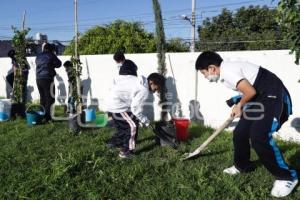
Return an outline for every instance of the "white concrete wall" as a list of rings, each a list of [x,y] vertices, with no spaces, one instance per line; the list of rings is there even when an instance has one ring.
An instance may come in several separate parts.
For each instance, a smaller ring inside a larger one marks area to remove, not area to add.
[[[300,142],[300,85],[298,81],[300,78],[300,66],[294,65],[294,55],[289,55],[289,50],[281,50],[279,51],[251,51],[229,52],[220,52],[221,56],[226,60],[246,60],[262,66],[273,72],[281,78],[286,86],[290,91],[293,103],[293,114],[289,121],[284,124],[279,133],[283,139]],[[228,116],[230,111],[225,102],[225,101],[236,93],[226,88],[220,84],[210,83],[199,73],[199,78],[198,99],[200,103],[200,111],[203,116],[205,124],[215,127],[219,126]],[[83,63],[83,73],[82,78],[87,83],[91,80],[91,87],[92,97],[98,99],[100,110],[103,105],[103,100],[107,94],[113,77],[117,75],[118,71],[117,67],[111,55],[95,55],[91,56],[80,56]],[[166,55],[166,60],[168,72],[167,76],[171,81],[172,75],[168,56],[169,54],[171,60],[179,99],[182,104],[183,113],[185,117],[189,117],[189,101],[194,99],[195,71],[194,67],[196,59],[199,53],[171,53]],[[138,65],[138,74],[146,76],[157,70],[157,59],[156,54],[129,54],[125,57],[132,60]],[[6,75],[11,66],[9,58],[0,58],[0,75],[2,80],[0,82],[0,96],[5,96],[5,83],[2,77]],[[36,87],[35,78],[35,66],[34,62],[35,58],[31,57],[28,60],[31,66],[28,85],[34,88],[32,95],[32,99],[38,99],[39,95]],[[67,79],[65,71],[63,67],[57,70],[58,75],[62,78],[67,89]],[[156,106],[154,113],[156,120],[159,116],[159,108]],[[66,61],[70,57],[60,56],[62,62]],[[87,64],[90,75],[90,79],[88,79],[87,68]],[[157,106],[157,98],[155,94],[155,103]],[[56,82],[56,86],[60,85]]]

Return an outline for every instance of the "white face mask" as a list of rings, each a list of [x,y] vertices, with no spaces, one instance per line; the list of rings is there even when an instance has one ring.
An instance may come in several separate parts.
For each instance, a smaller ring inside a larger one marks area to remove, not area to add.
[[[117,67],[120,68],[122,65],[122,63],[117,63]]]
[[[220,77],[219,75],[213,74],[209,74],[207,77],[207,78],[209,81],[210,82],[218,82],[218,81]]]

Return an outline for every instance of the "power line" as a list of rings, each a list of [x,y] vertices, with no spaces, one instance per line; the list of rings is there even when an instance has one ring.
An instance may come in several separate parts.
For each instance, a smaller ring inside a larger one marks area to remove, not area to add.
[[[277,42],[287,42],[287,40],[242,40],[240,41],[212,41],[202,42],[200,41],[201,44],[229,44],[244,43],[262,43]]]
[[[153,13],[152,12],[148,12],[146,13],[142,13],[130,15],[124,15],[107,17],[95,18],[80,19],[80,23],[85,22],[98,20],[102,21],[112,19],[124,18],[133,17],[144,17],[142,18],[149,16],[149,17],[153,17]],[[260,2],[264,0],[253,0],[251,1],[244,1],[233,3],[222,4],[218,4],[214,5],[201,7],[201,8],[202,9],[198,8],[195,10],[205,12],[205,9],[208,8],[230,7],[232,7],[231,6],[247,4],[256,2]],[[163,15],[170,13],[179,12],[190,11],[190,8],[186,8],[182,9],[170,10],[163,11]],[[70,22],[70,23],[74,22],[71,20],[67,20],[62,21],[58,21],[49,23],[34,23],[30,25],[38,25],[51,24],[66,23]],[[50,10],[56,11],[60,9],[50,9],[52,10],[47,9],[45,14],[45,11],[42,12],[43,15],[46,15],[47,11],[52,11]],[[29,13],[32,14],[32,12]],[[93,2],[95,1],[90,1]]]
[[[197,8],[197,10],[203,10],[203,8],[213,8],[224,7],[228,7],[233,6],[246,4],[258,2],[262,2],[264,0],[253,0],[249,1],[245,1],[233,3],[221,4],[214,5],[210,6],[202,6],[201,9]]]
[[[73,32],[73,25],[68,25],[71,24],[66,21],[59,21],[66,25],[59,25],[58,26],[59,22],[53,23],[55,22],[47,23],[38,23],[29,25],[32,30],[50,32],[54,31],[57,32]],[[206,13],[216,13],[222,11],[217,9],[210,10],[206,8],[216,8],[225,6],[230,7],[236,5],[258,2],[263,0],[253,0],[251,1],[245,1],[234,3],[223,4],[201,7],[205,9],[197,9],[201,14],[196,16],[197,21],[202,21],[204,17],[202,16]],[[187,28],[189,25],[183,21],[178,15],[171,15],[164,19],[164,25],[166,30],[173,30]],[[103,18],[93,18],[82,20],[79,26],[82,32],[86,31],[86,30],[95,26],[105,26],[105,24],[100,22],[109,19],[115,19],[115,17],[107,17]],[[120,18],[125,17],[139,17],[144,19],[139,22],[145,27],[146,25],[149,29],[154,28],[155,22],[154,20],[144,20],[149,16],[153,17],[153,13],[142,13],[140,14],[116,16]],[[171,13],[187,11],[191,9],[179,9],[175,10],[170,10],[163,12],[165,16],[170,15],[165,13]],[[6,26],[0,26],[0,30],[12,30]],[[85,3],[91,3],[95,1],[92,0]],[[230,10],[233,11],[240,9],[240,8]],[[94,19],[95,23],[91,23]],[[50,26],[50,24],[54,24],[54,26]],[[34,25],[40,25],[38,26],[32,26]]]

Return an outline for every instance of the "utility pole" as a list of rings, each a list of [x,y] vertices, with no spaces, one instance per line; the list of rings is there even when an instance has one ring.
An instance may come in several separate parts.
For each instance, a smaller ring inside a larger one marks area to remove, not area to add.
[[[191,52],[195,52],[195,45],[196,29],[196,21],[195,14],[196,0],[192,0],[192,20],[191,18],[192,32],[191,30],[192,34],[192,39],[191,50],[190,48]]]
[[[75,57],[77,60],[79,56],[78,55],[78,6],[77,8],[78,4],[77,0],[74,0],[75,14]]]
[[[26,10],[24,10],[22,22],[22,29],[25,30],[25,26],[26,14]]]
[[[192,0],[192,17],[191,21],[192,29],[192,38],[191,49],[190,49],[192,53],[195,52],[195,48],[196,32],[196,19],[195,14],[196,4],[196,0]],[[199,101],[198,100],[198,73],[196,69],[195,74],[195,102]]]
[[[192,15],[190,19],[187,15],[181,15],[181,18],[184,20],[189,21],[192,27],[191,32],[191,36],[192,38],[190,48],[190,52],[193,53],[195,52],[196,34],[196,16],[195,12],[196,8],[196,0],[192,0]],[[198,100],[198,74],[196,69],[195,74],[195,97],[194,99],[196,103]]]

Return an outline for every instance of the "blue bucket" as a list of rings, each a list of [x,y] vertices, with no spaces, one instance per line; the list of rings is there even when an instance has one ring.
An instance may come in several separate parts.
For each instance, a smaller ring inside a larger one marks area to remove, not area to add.
[[[43,107],[42,106],[38,106],[39,109],[36,108],[36,110],[28,111],[32,106],[29,106],[26,111],[26,116],[27,124],[29,125],[33,125],[40,124],[45,114],[45,111]]]
[[[91,122],[95,120],[96,118],[96,113],[95,109],[84,109],[85,113],[85,121],[87,122]]]
[[[0,112],[0,121],[7,121],[9,118],[8,114],[4,112]]]
[[[11,100],[9,99],[1,99],[0,102],[0,122],[9,120],[11,115]]]

